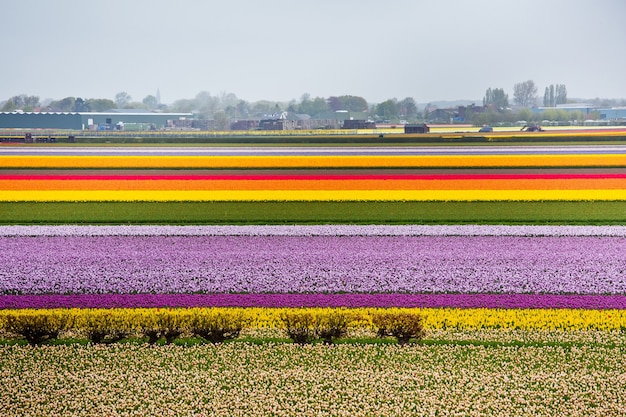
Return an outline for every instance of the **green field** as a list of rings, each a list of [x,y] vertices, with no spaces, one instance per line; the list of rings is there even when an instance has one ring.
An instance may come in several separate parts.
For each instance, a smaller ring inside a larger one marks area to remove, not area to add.
[[[460,224],[465,223],[486,224],[626,224],[626,201],[543,201],[539,202],[521,201],[488,202],[484,201],[466,202],[369,202],[344,201],[340,202],[8,202],[0,203],[0,224],[227,224],[420,224]]]

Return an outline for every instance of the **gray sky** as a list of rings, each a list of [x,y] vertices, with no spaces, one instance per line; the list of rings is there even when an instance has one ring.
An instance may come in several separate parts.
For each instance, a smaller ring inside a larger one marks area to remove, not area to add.
[[[186,0],[3,0],[0,6],[2,51],[0,101],[19,94],[58,99],[68,96],[113,99],[116,93],[126,90],[136,102],[160,89],[162,102],[169,103],[182,98],[193,98],[200,91],[233,93],[249,102],[264,99],[276,101],[299,100],[304,92],[313,96],[358,95],[375,104],[390,98],[412,97],[418,102],[464,99],[481,101],[487,88],[502,88],[513,98],[513,84],[533,79],[541,96],[549,84],[565,84],[570,98],[626,98],[626,0],[472,0],[300,0],[228,0],[220,1]]]

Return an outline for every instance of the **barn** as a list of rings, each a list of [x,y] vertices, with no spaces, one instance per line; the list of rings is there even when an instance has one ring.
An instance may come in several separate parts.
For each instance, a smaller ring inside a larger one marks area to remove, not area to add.
[[[142,111],[134,111],[125,109],[120,111],[96,112],[0,112],[0,129],[34,129],[89,130],[107,130],[136,128],[136,130],[143,130],[149,128],[160,129],[172,124],[177,120],[194,118],[192,113],[162,113]]]

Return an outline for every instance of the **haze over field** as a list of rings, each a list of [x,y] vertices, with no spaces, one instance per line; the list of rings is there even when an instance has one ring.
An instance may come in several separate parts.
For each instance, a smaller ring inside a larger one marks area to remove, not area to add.
[[[626,98],[626,55],[620,52],[626,39],[626,3],[621,0],[599,0],[591,3],[578,0],[527,0],[513,3],[494,0],[391,1],[361,0],[272,1],[234,0],[227,2],[144,0],[98,0],[87,2],[76,0],[25,0],[4,2],[0,7],[4,19],[0,29],[4,61],[0,69],[0,101],[19,94],[38,95],[42,100],[67,97],[110,98],[124,90],[136,101],[160,91],[162,103],[193,97],[200,91],[233,93],[245,100],[297,101],[305,92],[314,97],[356,95],[376,104],[390,98],[414,97],[417,102],[465,99],[480,102],[487,88],[503,88],[511,97],[514,84],[533,79],[541,95],[546,85],[566,84],[569,97]]]

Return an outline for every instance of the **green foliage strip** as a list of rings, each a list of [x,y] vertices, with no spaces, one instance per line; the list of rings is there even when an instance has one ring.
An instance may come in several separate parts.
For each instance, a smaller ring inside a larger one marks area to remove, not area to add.
[[[0,203],[0,224],[210,224],[417,224],[461,224],[465,223],[494,224],[626,224],[626,201],[550,201],[530,202],[526,201],[424,202],[385,202],[331,201],[327,202],[44,202],[20,202]]]

